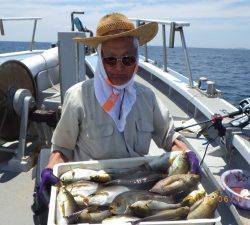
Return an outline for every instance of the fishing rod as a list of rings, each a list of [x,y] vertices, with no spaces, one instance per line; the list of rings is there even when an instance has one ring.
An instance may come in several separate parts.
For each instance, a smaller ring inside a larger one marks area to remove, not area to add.
[[[224,136],[225,132],[226,129],[224,128],[222,124],[222,120],[225,118],[232,118],[238,115],[245,114],[249,117],[250,114],[250,98],[245,98],[247,99],[242,100],[239,105],[238,110],[227,114],[226,115],[214,114],[210,119],[197,123],[185,126],[176,127],[175,130],[177,132],[181,131],[188,128],[199,125],[202,125],[208,123],[212,123],[212,127],[213,125],[219,132],[219,136]],[[248,119],[242,126],[247,124],[249,122],[249,118]]]
[[[238,110],[227,114],[223,116],[219,114],[214,114],[211,119],[207,120],[197,123],[186,126],[183,126],[175,128],[175,131],[180,131],[185,129],[191,127],[208,123],[212,123],[209,126],[199,132],[199,134],[202,134],[213,126],[218,132],[218,136],[213,139],[208,141],[204,154],[201,160],[199,165],[201,166],[203,162],[207,152],[209,144],[214,141],[219,137],[223,137],[226,133],[226,128],[223,126],[222,121],[225,118],[232,118],[238,115],[245,114],[245,115],[235,119],[230,122],[232,126],[238,127],[242,128],[248,124],[249,124],[250,116],[250,98],[245,98],[247,99],[242,100],[239,105]],[[248,117],[244,120],[243,117]]]

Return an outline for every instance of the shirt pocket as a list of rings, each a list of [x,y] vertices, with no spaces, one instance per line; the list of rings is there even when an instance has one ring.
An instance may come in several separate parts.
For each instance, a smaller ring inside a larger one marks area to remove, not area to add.
[[[84,136],[84,141],[90,155],[90,158],[95,159],[104,159],[111,158],[114,154],[114,146],[112,146],[112,142],[115,137],[114,129],[112,124],[103,124],[101,125],[90,125],[86,128]]]
[[[153,125],[154,124],[150,122],[145,120],[140,119],[136,121],[137,140],[137,145],[136,143],[135,150],[136,152],[142,155],[148,154],[148,152],[152,136],[152,132],[154,131]]]
[[[86,129],[85,133],[85,137],[89,139],[101,139],[113,135],[114,131],[113,125],[111,124],[101,124],[103,125],[88,126]]]

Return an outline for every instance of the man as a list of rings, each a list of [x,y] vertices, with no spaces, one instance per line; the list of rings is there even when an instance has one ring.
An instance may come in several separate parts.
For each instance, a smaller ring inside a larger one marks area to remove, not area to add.
[[[154,38],[158,30],[158,24],[153,22],[143,25],[137,28],[124,15],[117,13],[105,15],[100,21],[97,28],[96,37],[88,38],[75,38],[78,42],[95,47],[97,48],[98,58],[97,66],[95,71],[94,78],[84,82],[76,84],[68,90],[65,96],[61,118],[54,132],[52,139],[52,150],[47,167],[42,172],[42,180],[40,184],[39,192],[41,196],[46,186],[57,183],[57,179],[53,177],[52,170],[53,166],[58,163],[70,161],[80,161],[92,159],[105,159],[135,157],[146,155],[148,152],[151,139],[155,141],[158,146],[168,151],[179,149],[179,150],[188,151],[188,157],[191,164],[191,172],[197,172],[198,168],[198,160],[193,152],[188,150],[187,146],[181,141],[177,139],[181,136],[174,131],[173,120],[165,106],[158,100],[153,92],[148,88],[138,83],[134,82],[134,77],[137,71],[139,58],[138,50],[139,46],[144,44]]]

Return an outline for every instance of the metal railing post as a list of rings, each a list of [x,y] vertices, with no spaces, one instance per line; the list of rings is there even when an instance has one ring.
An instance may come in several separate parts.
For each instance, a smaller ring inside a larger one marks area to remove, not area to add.
[[[144,46],[144,61],[147,62],[148,62],[148,54],[147,43],[145,43]],[[138,25],[146,24],[144,23],[146,22],[141,22],[143,23]]]
[[[4,35],[4,31],[3,22],[1,18],[0,21],[0,27],[1,35]]]
[[[144,47],[144,61],[147,62],[148,62],[148,55],[147,48],[147,44],[145,44]],[[141,25],[140,20],[136,19],[138,20],[135,20],[136,24],[136,27],[139,27]]]
[[[194,86],[193,84],[193,80],[191,71],[189,58],[187,50],[186,45],[183,29],[184,28],[180,27],[177,29],[180,31],[180,35],[182,44],[183,52],[184,50],[185,61],[187,73],[188,79],[189,77],[189,83],[191,88],[195,87]]]
[[[35,18],[34,23],[33,31],[32,36],[32,37],[30,45],[30,50],[32,51],[34,47],[35,31],[36,32],[37,21]]]
[[[74,20],[73,22],[74,17],[74,13],[72,11],[71,16],[71,31],[74,31]]]
[[[147,62],[148,62],[148,57],[147,44],[145,44],[144,47],[144,51],[145,57],[144,61]]]
[[[166,35],[165,26],[163,23],[162,27],[162,31],[163,45],[163,70],[166,71],[167,71],[167,57],[166,42]]]
[[[169,43],[169,48],[174,48],[175,36],[175,22],[171,22],[170,24],[170,28]]]

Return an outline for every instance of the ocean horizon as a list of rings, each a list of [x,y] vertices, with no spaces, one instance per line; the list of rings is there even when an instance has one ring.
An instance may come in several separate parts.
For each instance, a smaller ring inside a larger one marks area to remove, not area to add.
[[[191,69],[194,80],[198,80],[200,76],[205,76],[210,80],[214,81],[216,88],[222,91],[222,98],[237,106],[240,101],[245,98],[250,97],[250,49],[244,48],[209,48],[189,47],[188,50],[190,59]],[[183,51],[181,47],[176,47],[172,49],[167,48],[168,58],[168,67],[186,76],[185,61]],[[0,54],[10,52],[21,51],[28,50],[30,42],[6,41],[0,41]],[[148,46],[148,57],[156,62],[158,67],[163,67],[163,53],[162,46]],[[35,42],[34,49],[47,49],[51,47],[52,42]],[[144,52],[143,47],[140,47],[139,52],[142,56]]]
[[[234,48],[227,47],[221,48],[213,47],[209,47],[193,46],[187,46],[188,50],[190,48],[209,49],[217,49],[234,50],[249,50],[250,52],[250,48],[244,47],[232,47]],[[34,43],[38,45],[37,47],[39,48],[41,46],[47,46],[52,44],[56,44],[58,42],[54,42],[38,41]],[[0,41],[0,44],[14,43],[21,43],[27,46],[29,46],[30,42],[26,41]],[[152,45],[148,44],[148,47],[163,47],[160,45]],[[176,48],[180,48],[183,47],[178,45],[174,47]],[[1,47],[0,50],[1,52]],[[141,48],[143,48],[142,46]]]

